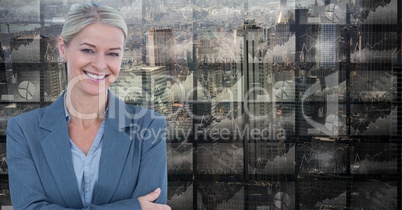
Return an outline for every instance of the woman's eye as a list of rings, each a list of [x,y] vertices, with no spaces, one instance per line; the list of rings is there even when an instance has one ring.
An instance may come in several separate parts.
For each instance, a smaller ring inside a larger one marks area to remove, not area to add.
[[[119,57],[119,54],[117,53],[109,53],[110,56],[115,57]]]
[[[92,53],[94,52],[90,49],[83,49],[80,51],[87,53]]]

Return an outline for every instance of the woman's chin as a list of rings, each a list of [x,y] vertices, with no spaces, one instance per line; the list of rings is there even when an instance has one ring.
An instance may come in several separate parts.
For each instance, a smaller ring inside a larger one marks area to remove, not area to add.
[[[84,85],[81,87],[77,87],[73,89],[73,93],[75,89],[84,94],[84,95],[93,96],[97,96],[105,94],[107,91],[107,87],[103,87],[90,85]]]
[[[97,96],[102,95],[106,93],[107,89],[95,89],[93,90],[89,89],[91,90],[86,90],[85,93],[87,93],[89,95],[93,96]]]

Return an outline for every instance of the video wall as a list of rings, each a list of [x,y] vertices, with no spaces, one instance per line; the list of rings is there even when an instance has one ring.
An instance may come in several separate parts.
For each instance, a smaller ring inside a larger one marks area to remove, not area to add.
[[[401,195],[402,89],[402,3],[397,0],[227,0],[218,1],[198,0],[119,0],[113,1],[99,0],[119,10],[130,28],[119,78],[109,89],[127,103],[152,109],[164,115],[167,121],[168,191],[168,204],[174,209],[301,209],[401,209],[402,201]],[[11,205],[8,186],[5,131],[10,117],[51,104],[67,86],[65,66],[58,53],[57,42],[66,15],[71,6],[85,0],[2,0],[0,5],[0,204],[3,209]]]

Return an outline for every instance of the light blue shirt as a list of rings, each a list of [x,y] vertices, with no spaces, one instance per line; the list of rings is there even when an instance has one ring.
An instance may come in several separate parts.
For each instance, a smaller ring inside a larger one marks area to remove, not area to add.
[[[81,198],[84,208],[88,207],[88,205],[92,203],[92,200],[94,192],[94,187],[97,182],[99,173],[99,166],[102,148],[102,138],[104,131],[105,121],[106,117],[102,123],[96,135],[92,145],[87,155],[85,155],[79,147],[70,139],[70,143],[72,156],[72,160]],[[64,106],[66,115],[67,125],[70,121],[70,116],[64,103]]]

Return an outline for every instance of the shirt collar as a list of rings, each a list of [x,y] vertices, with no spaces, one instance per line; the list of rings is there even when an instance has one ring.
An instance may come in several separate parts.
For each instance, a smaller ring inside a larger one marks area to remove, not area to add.
[[[71,119],[70,120],[70,116],[68,111],[66,107],[66,95],[67,91],[65,91],[64,94],[64,104],[63,102],[65,113],[67,124],[69,123]],[[104,112],[105,116],[105,118],[107,118],[109,109],[108,109],[109,107],[107,106]]]

